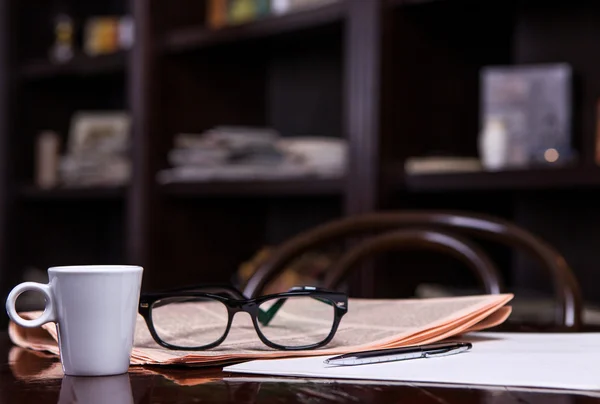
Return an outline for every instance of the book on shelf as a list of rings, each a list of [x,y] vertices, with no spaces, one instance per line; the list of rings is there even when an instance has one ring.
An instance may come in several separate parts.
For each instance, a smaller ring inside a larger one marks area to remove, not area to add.
[[[227,24],[227,0],[208,0],[207,5],[207,24],[210,28],[217,29],[222,27]]]
[[[130,130],[131,120],[129,114],[124,111],[76,111],[72,116],[66,144],[66,149],[63,154],[59,154],[58,135],[50,131],[43,132],[38,136],[37,151],[37,168],[36,185],[42,188],[64,187],[121,186],[129,182],[131,175],[131,163],[129,155],[130,143]]]
[[[270,0],[209,0],[207,3],[207,25],[212,29],[216,29],[224,27],[228,25],[235,25],[250,22],[269,15],[270,11]]]
[[[279,15],[302,10],[319,7],[338,2],[344,0],[272,0],[271,6],[273,14],[277,14]]]
[[[103,186],[120,186],[128,183],[131,176],[131,163],[128,157],[122,156],[100,156],[90,155],[86,156],[64,156],[61,160],[59,172],[62,187],[80,187]]]
[[[207,17],[206,22],[207,26],[212,29],[218,29],[230,25],[236,25],[251,22],[272,15],[282,15],[326,5],[337,2],[342,0],[208,0],[206,12]]]
[[[481,171],[482,167],[481,161],[477,158],[469,157],[454,157],[432,156],[430,157],[411,157],[406,160],[404,166],[406,174],[410,175],[427,174],[437,174]]]
[[[316,178],[334,179],[344,176],[347,160],[347,143],[344,139],[313,136],[282,137],[278,132],[270,128],[236,127],[220,126],[198,134],[185,133],[176,135],[173,148],[168,153],[168,160],[171,167],[160,171],[157,175],[157,182],[164,184],[182,182],[233,181],[250,181]]]

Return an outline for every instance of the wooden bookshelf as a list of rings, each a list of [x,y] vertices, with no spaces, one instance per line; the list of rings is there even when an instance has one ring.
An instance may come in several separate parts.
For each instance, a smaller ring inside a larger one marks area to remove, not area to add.
[[[97,56],[93,57],[84,55],[80,55],[75,57],[70,61],[63,64],[58,64],[45,60],[27,62],[20,67],[20,76],[23,80],[27,80],[31,81],[35,80],[52,79],[62,77],[78,77],[93,76],[124,72],[127,65],[127,59],[128,53],[124,52],[119,52],[114,54]]]
[[[396,6],[398,7],[403,6],[420,5],[441,1],[448,1],[446,0],[389,0],[388,4],[392,6]]]
[[[19,197],[24,200],[31,201],[78,201],[123,200],[126,195],[126,187],[105,187],[83,188],[65,188],[43,189],[33,186],[22,186],[19,190]]]
[[[445,192],[505,190],[553,190],[557,191],[570,189],[587,188],[600,188],[600,167],[566,167],[564,168],[557,168],[495,171],[497,172],[476,172],[408,175],[404,176],[404,186],[408,192]]]
[[[600,170],[594,166],[597,97],[600,92],[600,57],[595,46],[600,35],[600,2],[460,2],[452,0],[348,0],[216,30],[207,29],[204,0],[50,1],[31,7],[28,1],[0,0],[0,87],[9,89],[0,93],[0,292],[6,292],[33,258],[39,263],[106,261],[144,266],[146,290],[205,280],[227,282],[238,266],[264,245],[275,245],[307,228],[337,218],[383,209],[461,208],[500,214],[551,241],[573,261],[576,274],[590,286],[598,283],[594,268],[584,266],[582,257],[593,261],[597,228],[600,224]],[[460,156],[477,156],[479,73],[484,66],[546,63],[563,61],[573,65],[578,78],[574,92],[573,141],[581,166],[569,168],[442,174],[407,175],[401,166],[391,173],[385,169],[410,157],[441,153]],[[177,133],[198,133],[219,125],[271,126],[285,135],[334,136],[348,141],[349,159],[346,180],[230,182],[160,185],[155,175],[168,167],[168,154]],[[133,126],[131,145],[132,178],[128,188],[64,190],[41,190],[25,185],[34,183],[34,139],[40,130],[55,130],[65,136],[72,113],[81,110],[130,110]],[[136,22],[135,43],[132,51],[92,58],[80,55],[62,66],[45,62],[53,33],[47,28],[58,3],[69,6],[81,21],[92,15],[131,14]],[[352,295],[373,295],[374,276],[388,276],[382,271],[359,270],[350,282]],[[507,264],[514,280],[528,271],[523,264]],[[28,235],[36,233],[41,241],[29,248]],[[600,301],[600,294],[589,287],[584,292]],[[81,237],[90,221],[95,231]],[[42,242],[57,234],[50,249]],[[583,236],[571,234],[576,227]],[[110,242],[110,253],[102,247]]]
[[[160,47],[167,53],[174,53],[197,50],[221,44],[234,43],[254,39],[273,37],[282,34],[312,29],[329,24],[342,22],[345,16],[346,6],[345,1],[339,1],[328,5],[295,11],[279,16],[268,16],[252,22],[215,29],[210,29],[200,26],[185,27],[173,30],[165,34]]]
[[[185,198],[220,197],[226,196],[237,197],[277,197],[300,196],[341,196],[343,193],[344,180],[322,179],[315,179],[311,180],[251,181],[230,181],[199,183],[185,183],[162,185],[161,192],[168,196]]]

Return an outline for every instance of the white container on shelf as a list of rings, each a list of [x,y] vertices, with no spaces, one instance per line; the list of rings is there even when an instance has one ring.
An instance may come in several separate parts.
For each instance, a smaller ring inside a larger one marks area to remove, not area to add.
[[[479,153],[483,167],[487,170],[494,171],[503,169],[507,166],[509,145],[509,139],[505,124],[500,118],[494,117],[489,117],[486,121],[483,129],[479,137]]]

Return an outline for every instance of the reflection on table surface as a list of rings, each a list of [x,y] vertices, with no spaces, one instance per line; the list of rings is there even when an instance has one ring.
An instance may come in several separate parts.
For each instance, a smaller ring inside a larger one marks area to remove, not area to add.
[[[84,403],[89,404],[133,404],[134,400],[132,392],[130,379],[128,374],[101,377],[85,377],[63,376],[59,396],[58,404]]]
[[[419,385],[407,383],[389,383],[272,377],[244,375],[222,372],[220,368],[195,368],[132,367],[128,374],[101,378],[64,376],[60,363],[55,356],[11,346],[7,336],[0,339],[0,346],[5,362],[0,375],[0,402],[71,403],[109,404],[134,403],[177,403],[198,402],[221,403],[336,403],[340,402],[415,403],[578,403],[598,402],[598,398],[575,393],[507,388],[485,388],[462,386]]]

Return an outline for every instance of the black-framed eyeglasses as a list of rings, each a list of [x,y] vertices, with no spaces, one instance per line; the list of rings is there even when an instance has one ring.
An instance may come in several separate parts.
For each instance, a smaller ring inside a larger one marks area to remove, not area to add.
[[[348,299],[346,294],[308,286],[293,288],[286,292],[249,299],[233,287],[225,285],[203,285],[163,292],[142,294],[140,298],[139,312],[143,317],[154,340],[163,347],[179,350],[202,350],[216,347],[225,340],[230,330],[234,315],[239,312],[247,312],[261,341],[269,347],[282,350],[299,350],[319,348],[329,343],[334,336],[341,320],[347,311]]]

